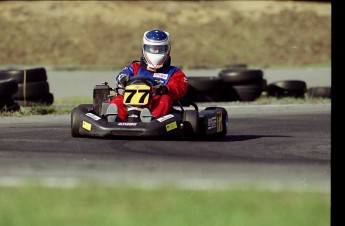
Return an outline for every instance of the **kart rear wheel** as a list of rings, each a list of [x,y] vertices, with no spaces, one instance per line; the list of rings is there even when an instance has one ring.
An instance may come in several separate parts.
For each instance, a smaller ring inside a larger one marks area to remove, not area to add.
[[[211,109],[215,111],[219,111],[220,110],[222,114],[221,119],[222,130],[220,132],[216,133],[209,137],[212,139],[217,139],[215,140],[224,139],[226,137],[228,128],[228,114],[225,108],[221,107],[206,107],[205,110],[211,110]]]
[[[222,110],[222,124],[223,130],[220,132],[216,134],[216,138],[218,139],[222,139],[226,137],[227,132],[228,128],[228,115],[227,111],[223,108],[219,108]]]
[[[83,104],[73,108],[71,115],[71,133],[72,137],[81,137],[83,136],[79,133],[79,129],[82,123],[82,121],[80,115],[88,112],[94,106],[91,104]]]
[[[199,112],[196,110],[185,110],[183,114],[183,133],[184,139],[188,139],[186,140],[192,139],[196,139],[199,134]]]

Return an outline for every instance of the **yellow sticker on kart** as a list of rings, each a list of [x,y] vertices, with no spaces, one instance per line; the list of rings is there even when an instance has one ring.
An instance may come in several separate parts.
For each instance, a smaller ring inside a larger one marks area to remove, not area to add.
[[[83,121],[82,126],[82,128],[87,129],[85,130],[91,131],[92,125],[89,123],[85,121]]]
[[[168,132],[172,130],[177,128],[177,126],[176,121],[173,122],[166,125],[166,131]]]
[[[223,131],[222,115],[222,114],[221,112],[217,112],[216,116],[217,126],[216,125],[217,129],[217,132],[219,132]]]
[[[124,98],[123,103],[127,105],[136,106],[140,106],[145,105],[148,103],[149,99],[149,95],[151,91],[151,87],[149,85],[143,84],[131,84],[126,87],[124,94]]]

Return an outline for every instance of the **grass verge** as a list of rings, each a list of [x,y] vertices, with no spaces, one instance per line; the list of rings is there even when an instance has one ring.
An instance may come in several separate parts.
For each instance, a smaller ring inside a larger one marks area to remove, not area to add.
[[[292,226],[321,226],[330,225],[330,193],[291,191],[285,191],[275,192],[262,190],[242,189],[220,190],[187,190],[172,188],[159,188],[151,190],[122,187],[108,188],[91,186],[71,188],[52,188],[40,186],[22,186],[20,187],[0,187],[0,225],[15,226],[23,225],[46,226],[64,225],[83,226],[107,225],[136,226],[166,226],[187,225],[210,226],[232,225],[241,226]]]
[[[202,68],[206,65],[216,67],[222,67],[229,64],[245,62],[250,65],[281,65],[298,66],[327,63],[331,63],[332,23],[331,3],[291,1],[157,1],[153,3],[149,1],[1,1],[0,10],[0,25],[1,29],[0,38],[0,62],[4,65],[58,65],[62,66],[85,65],[100,66],[105,65],[121,67],[141,56],[141,39],[145,31],[157,28],[167,30],[171,36],[173,64],[189,68]]]

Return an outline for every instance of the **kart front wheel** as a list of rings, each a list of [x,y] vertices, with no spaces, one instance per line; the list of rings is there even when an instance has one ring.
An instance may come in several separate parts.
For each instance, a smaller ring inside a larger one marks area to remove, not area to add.
[[[226,137],[228,129],[228,122],[229,124],[228,118],[228,114],[225,108],[221,107],[206,107],[205,110],[212,110],[216,112],[221,112],[221,119],[216,119],[219,120],[220,120],[221,130],[218,132],[210,136],[209,138],[214,139],[223,139]]]
[[[92,104],[83,104],[73,108],[71,115],[71,133],[72,137],[82,137],[82,136],[79,132],[82,122],[81,118],[81,114],[83,114],[87,113],[89,109],[92,109]]]

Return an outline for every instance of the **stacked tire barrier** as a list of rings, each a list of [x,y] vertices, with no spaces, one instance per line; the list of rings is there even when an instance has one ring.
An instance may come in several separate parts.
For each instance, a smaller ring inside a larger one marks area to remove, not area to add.
[[[307,89],[307,95],[312,98],[331,98],[331,87],[311,87]]]
[[[223,95],[225,101],[253,101],[259,97],[260,97],[262,93],[265,89],[267,82],[263,77],[263,71],[259,69],[235,68],[227,68],[220,71],[218,75],[222,79],[223,83],[222,91]]]
[[[12,78],[7,78],[9,79],[0,79],[0,111],[17,111],[21,108],[20,107],[18,103],[14,101],[13,96],[17,91],[18,89],[18,84],[16,80]]]
[[[218,77],[207,77],[203,76],[201,77],[192,77],[188,78],[189,86],[188,91],[185,97],[185,99],[189,99],[194,101],[197,102],[206,102],[221,101],[222,99],[221,93],[219,89],[222,87],[222,80]]]
[[[269,96],[273,96],[278,98],[287,97],[304,98],[307,89],[307,85],[306,82],[299,80],[287,80],[283,81],[279,81],[271,83],[267,86],[267,95]]]
[[[197,102],[237,101],[253,101],[258,98],[265,89],[267,82],[263,77],[263,73],[262,70],[252,69],[247,69],[246,65],[237,65],[235,66],[227,67],[219,72],[218,77],[208,77],[204,76],[196,77],[189,77],[188,81],[190,85],[187,94],[185,98],[193,100]]]
[[[218,73],[218,77],[206,76],[188,77],[188,81],[190,85],[185,99],[193,100],[196,102],[215,102],[226,101],[224,102],[241,101],[245,102],[254,101],[261,96],[264,91],[268,97],[285,98],[283,97],[303,98],[307,97],[312,98],[331,98],[331,87],[312,87],[308,88],[305,81],[297,80],[289,80],[277,81],[267,84],[267,81],[264,77],[263,71],[259,69],[248,69],[246,64],[230,65]]]
[[[49,84],[47,80],[47,74],[45,68],[39,67],[40,68],[35,68],[23,70],[14,69],[4,70],[0,70],[0,81],[3,81],[1,89],[3,94],[7,93],[7,95],[12,97],[7,99],[7,103],[4,97],[2,100],[6,102],[5,106],[8,105],[9,99],[17,103],[21,106],[29,107],[35,105],[52,105],[54,98],[53,94],[49,90]],[[17,84],[15,86],[13,80]]]
[[[184,99],[192,100],[196,102],[220,102],[243,101],[243,102],[254,101],[261,96],[263,92],[269,97],[281,98],[286,97],[302,98],[306,97],[313,98],[331,98],[331,87],[307,87],[306,82],[299,80],[289,80],[277,81],[267,84],[263,71],[259,69],[249,69],[246,64],[235,64],[228,66],[220,71],[217,76],[206,76],[188,77],[189,87],[187,94]],[[47,74],[45,68],[41,67],[22,70],[14,69],[4,70],[0,70],[0,111],[19,111],[21,106],[29,107],[35,105],[52,105],[54,101],[54,96],[49,90],[49,85],[47,79]]]
[[[287,97],[302,98],[308,97],[309,98],[331,98],[331,87],[310,87],[308,88],[306,83],[305,81],[297,80],[284,80],[282,81],[278,81],[270,83],[267,87],[267,95],[279,98]]]

